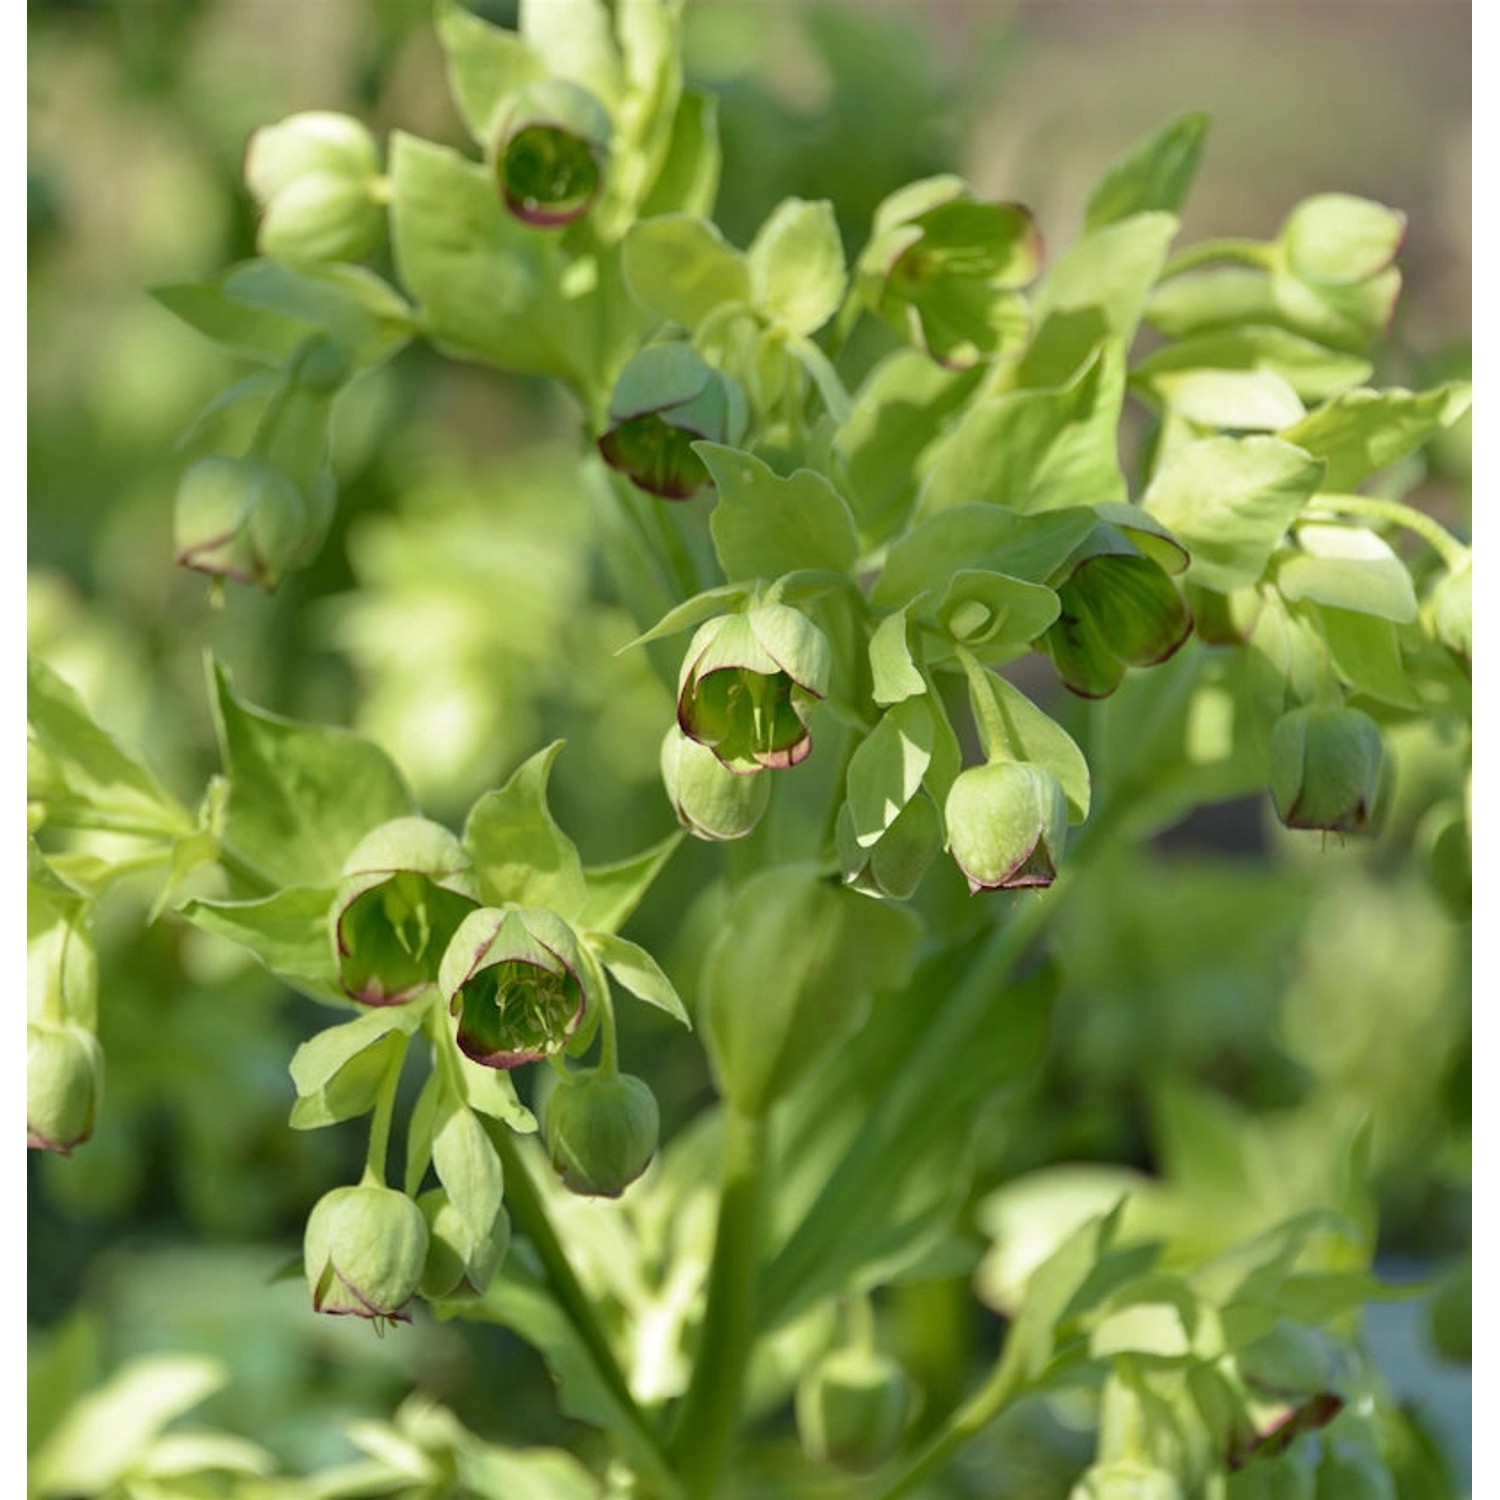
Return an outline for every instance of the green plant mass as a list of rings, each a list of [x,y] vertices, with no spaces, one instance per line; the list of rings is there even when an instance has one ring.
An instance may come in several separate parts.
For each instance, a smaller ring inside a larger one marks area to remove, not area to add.
[[[137,120],[155,209],[129,234],[102,227],[144,191],[33,193],[31,297],[38,324],[29,589],[27,1114],[31,1208],[29,1494],[49,1500],[1229,1500],[1463,1500],[1469,1455],[1452,1419],[1469,1354],[1469,993],[1472,629],[1466,348],[1401,318],[1408,206],[1282,188],[1271,149],[1251,194],[1227,177],[1203,222],[1243,212],[1231,236],[1184,233],[1216,167],[1210,116],[1186,112],[1086,163],[1040,131],[1024,151],[960,151],[957,126],[985,142],[1028,53],[993,17],[958,18],[969,60],[896,12],[631,0],[306,7],[355,17],[339,107],[277,111],[307,86],[259,76],[227,1],[136,11],[106,38],[93,8],[42,7],[34,21],[40,74],[72,99],[71,48],[119,86],[87,103],[96,136]],[[104,237],[123,313],[96,338],[84,274]],[[1020,188],[1053,177],[1068,190],[1027,207]]]

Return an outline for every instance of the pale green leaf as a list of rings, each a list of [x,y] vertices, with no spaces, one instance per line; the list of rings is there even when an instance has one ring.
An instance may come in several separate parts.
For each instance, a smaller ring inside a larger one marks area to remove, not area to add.
[[[1328,463],[1322,488],[1331,492],[1348,492],[1374,474],[1423,445],[1434,433],[1460,419],[1470,409],[1470,389],[1467,383],[1451,383],[1419,394],[1400,389],[1378,391],[1367,389],[1351,390],[1311,413],[1281,434],[1283,438]]]
[[[1037,296],[1033,311],[1040,327],[1049,316],[1097,309],[1103,314],[1108,331],[1128,345],[1140,321],[1147,297],[1165,262],[1168,249],[1178,229],[1178,218],[1169,212],[1142,212],[1089,231],[1054,263]]]
[[[1418,603],[1408,569],[1385,542],[1374,533],[1361,527],[1319,523],[1301,525],[1297,530],[1298,550],[1285,556],[1276,569],[1276,585],[1285,599],[1292,602],[1303,600],[1373,615],[1401,624],[1417,619]]]
[[[926,692],[926,683],[916,666],[909,644],[907,626],[907,610],[903,607],[883,619],[872,634],[869,647],[869,655],[873,680],[872,695],[876,703],[884,705],[898,702]]]
[[[1306,412],[1302,402],[1289,382],[1274,370],[1229,370],[1196,369],[1160,373],[1153,384],[1161,400],[1179,416],[1200,427],[1225,431],[1276,432],[1297,422]]]
[[[545,62],[516,33],[491,24],[455,0],[440,0],[435,17],[436,32],[446,58],[449,86],[459,110],[473,138],[483,149],[493,145],[499,107],[510,92],[548,76]]]
[[[297,1129],[315,1128],[360,1115],[373,1108],[378,1089],[395,1058],[404,1052],[408,1039],[421,1023],[421,1012],[417,1006],[405,1005],[370,1009],[347,1023],[327,1028],[299,1046],[289,1067],[299,1097],[290,1122]]]
[[[635,222],[625,236],[622,262],[625,279],[637,301],[653,316],[674,321],[692,330],[714,309],[726,302],[747,302],[750,295],[749,271],[744,256],[725,242],[715,224],[686,214],[670,214]]]
[[[860,848],[871,848],[916,794],[931,762],[934,737],[933,715],[924,698],[909,697],[888,710],[854,752],[847,773],[847,800],[853,822],[854,839]]]
[[[244,901],[189,900],[179,914],[200,928],[218,934],[247,948],[271,971],[296,988],[321,999],[347,999],[339,985],[330,927],[330,909],[334,896],[334,887],[289,887],[266,897]]]
[[[754,305],[774,324],[792,334],[813,334],[833,316],[843,298],[847,279],[842,244],[832,204],[825,200],[810,202],[794,198],[782,201],[761,227],[747,253]]]
[[[1196,174],[1211,117],[1203,113],[1191,113],[1169,123],[1136,143],[1108,169],[1090,197],[1086,212],[1086,228],[1093,230],[1141,212],[1162,210],[1175,213],[1181,208]]]
[[[503,1174],[500,1159],[482,1125],[469,1109],[449,1098],[439,1101],[432,1141],[432,1164],[466,1232],[469,1241],[460,1247],[464,1260],[472,1260],[489,1241],[502,1202]]]
[[[1090,776],[1088,762],[1076,743],[1064,728],[1039,708],[1018,688],[991,671],[983,674],[999,711],[1008,747],[1015,757],[1035,764],[1053,773],[1061,785],[1069,804],[1070,822],[1079,823],[1087,817],[1090,803]]]
[[[1405,234],[1406,216],[1377,203],[1346,194],[1332,193],[1306,198],[1293,209],[1282,227],[1279,242],[1295,275],[1307,281],[1340,284],[1363,283],[1389,266]]]
[[[1267,370],[1282,376],[1304,402],[1320,402],[1360,384],[1369,377],[1373,366],[1365,358],[1330,348],[1279,326],[1251,324],[1221,331],[1200,333],[1160,348],[1134,367],[1131,377],[1132,383],[1149,389],[1160,374],[1204,370],[1235,371]]]
[[[638,945],[611,933],[588,932],[586,941],[613,978],[633,995],[669,1015],[690,1029],[692,1023],[677,991],[653,957]]]
[[[1403,663],[1396,626],[1388,620],[1373,615],[1319,604],[1316,611],[1320,629],[1339,674],[1355,689],[1385,703],[1408,709],[1420,708],[1421,701]]]

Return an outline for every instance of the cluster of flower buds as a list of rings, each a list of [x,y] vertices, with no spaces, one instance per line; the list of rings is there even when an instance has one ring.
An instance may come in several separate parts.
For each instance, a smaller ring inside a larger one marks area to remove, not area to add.
[[[376,251],[384,236],[383,184],[376,141],[366,127],[351,117],[331,112],[307,112],[255,131],[249,139],[244,165],[245,183],[262,212],[256,245],[264,255],[295,262],[359,261]]]
[[[524,223],[541,228],[556,228],[586,215],[603,188],[613,130],[609,115],[595,95],[574,82],[550,78],[520,88],[508,98],[496,121],[493,145],[494,169],[502,201],[509,212]]]
[[[641,350],[624,366],[611,395],[607,429],[597,442],[603,460],[642,490],[668,500],[685,500],[697,492],[708,480],[707,470],[690,445],[702,439],[736,446],[743,436],[747,420],[746,396],[737,381],[710,366],[690,344],[661,342]]]

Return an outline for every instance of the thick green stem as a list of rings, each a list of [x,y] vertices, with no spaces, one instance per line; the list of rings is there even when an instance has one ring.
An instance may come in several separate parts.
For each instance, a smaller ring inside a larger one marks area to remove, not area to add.
[[[739,1423],[745,1377],[756,1334],[755,1292],[760,1263],[768,1159],[767,1124],[726,1108],[722,1191],[705,1315],[699,1338],[697,1362],[672,1441],[672,1454],[690,1500],[707,1500],[714,1495],[734,1442]]]
[[[406,1038],[393,1056],[379,1085],[371,1120],[365,1167],[362,1180],[364,1184],[382,1187],[386,1186],[386,1171],[393,1112],[400,1076],[403,1069],[407,1047]]]
[[[506,1204],[518,1230],[529,1240],[545,1271],[553,1295],[587,1351],[598,1376],[631,1423],[632,1450],[648,1462],[653,1493],[672,1497],[682,1493],[671,1472],[660,1438],[633,1395],[613,1351],[596,1318],[592,1301],[577,1279],[509,1126],[486,1118],[481,1122],[499,1154],[504,1172]]]
[[[1399,501],[1370,496],[1319,493],[1313,496],[1311,510],[1363,517],[1406,529],[1426,541],[1450,569],[1456,569],[1468,559],[1469,549],[1433,518]]]

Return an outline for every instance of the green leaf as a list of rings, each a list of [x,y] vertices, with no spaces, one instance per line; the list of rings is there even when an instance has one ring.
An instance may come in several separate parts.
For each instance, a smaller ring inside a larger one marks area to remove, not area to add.
[[[812,203],[792,197],[779,204],[759,230],[747,253],[753,303],[770,321],[790,334],[813,334],[833,316],[843,298],[847,280],[843,248],[832,204],[824,199]]]
[[[1052,772],[1061,784],[1069,805],[1071,823],[1080,823],[1087,817],[1090,803],[1090,776],[1088,762],[1075,742],[1065,729],[1041,710],[1018,688],[994,672],[986,672],[984,676],[998,708],[1009,747],[1016,758],[1031,762]]]
[[[639,999],[666,1013],[690,1030],[692,1023],[675,988],[652,956],[638,945],[611,933],[592,931],[587,934],[586,941],[614,979]]]
[[[1156,474],[1144,498],[1143,507],[1171,530],[1190,550],[1189,580],[1223,591],[1257,582],[1286,530],[1323,479],[1324,464],[1301,449],[1270,437],[1215,437],[1180,448]]]
[[[1406,216],[1372,201],[1345,194],[1322,194],[1304,200],[1293,209],[1282,228],[1278,241],[1294,274],[1307,281],[1339,284],[1364,283],[1385,269],[1394,257],[1406,230]]]
[[[909,697],[888,710],[852,754],[847,774],[847,796],[856,843],[866,850],[875,844],[919,790],[932,758],[934,727],[932,714],[924,698]]]
[[[95,722],[77,692],[38,657],[27,655],[27,721],[30,735],[51,763],[49,769],[66,789],[57,794],[50,786],[45,801],[49,814],[103,826],[125,823],[169,835],[192,832],[193,823],[186,811],[163,789],[149,770]]]
[[[1093,230],[1142,212],[1164,210],[1176,214],[1185,199],[1196,174],[1211,117],[1201,112],[1183,116],[1140,140],[1111,165],[1089,199],[1086,212],[1086,228]]]
[[[473,1113],[450,1097],[439,1100],[432,1143],[432,1165],[462,1223],[468,1242],[459,1247],[464,1260],[471,1260],[487,1245],[501,1206],[503,1191],[502,1164],[484,1129]]]
[[[1131,383],[1150,390],[1160,375],[1184,371],[1270,371],[1282,377],[1305,403],[1322,401],[1339,394],[1367,379],[1373,368],[1366,358],[1335,350],[1279,326],[1251,324],[1217,332],[1199,333],[1161,348],[1137,364],[1132,371]]]
[[[885,538],[900,528],[917,496],[917,458],[938,437],[941,425],[975,389],[980,372],[952,372],[917,350],[900,349],[878,362],[859,388],[849,415],[834,433],[834,444],[840,459],[840,487],[847,496],[862,533],[873,540]]]
[[[484,794],[471,808],[464,830],[464,844],[473,858],[483,900],[494,907],[509,904],[550,908],[567,921],[573,921],[585,907],[587,892],[577,848],[557,825],[548,808],[547,787],[552,766],[564,743],[558,740],[525,761],[501,789]]]
[[[436,33],[446,57],[449,86],[458,109],[475,141],[483,148],[493,146],[498,109],[509,92],[547,77],[547,69],[540,56],[515,33],[490,24],[454,0],[440,0],[435,17]]]
[[[1373,615],[1319,604],[1315,608],[1320,629],[1339,674],[1356,689],[1382,702],[1406,709],[1418,709],[1422,702],[1403,663],[1396,627],[1388,620]]]
[[[964,503],[919,522],[893,544],[871,594],[872,602],[881,607],[904,606],[929,590],[943,587],[962,568],[990,570],[1037,583],[1046,582],[1096,524],[1094,510],[1078,507],[1025,516],[991,505]]]
[[[850,509],[825,477],[810,469],[800,469],[787,479],[780,478],[767,465],[747,452],[699,441],[692,446],[710,472],[720,497],[709,522],[717,554],[726,574],[732,578],[771,578],[800,569],[850,570],[858,557],[858,539]]]
[[[638,303],[655,317],[674,321],[692,330],[722,303],[749,301],[750,278],[745,256],[726,243],[715,224],[686,214],[670,214],[633,223],[623,242],[622,264],[625,280]]]
[[[641,219],[673,212],[705,217],[711,215],[718,190],[721,167],[716,97],[693,90],[684,90],[674,115],[665,157],[656,179],[640,208]]]
[[[213,932],[247,948],[273,973],[301,991],[321,999],[348,1000],[339,986],[329,923],[334,887],[291,887],[257,900],[235,901],[190,900],[180,909],[180,915],[206,931]]]
[[[589,892],[578,920],[581,929],[594,932],[615,933],[628,920],[684,838],[682,831],[676,831],[632,858],[603,866],[594,867],[583,871]]]
[[[373,1009],[341,1025],[329,1027],[298,1047],[289,1066],[298,1097],[290,1122],[294,1129],[316,1128],[360,1116],[374,1107],[378,1090],[394,1060],[404,1052],[408,1039],[421,1023],[421,1009],[408,1005]]]
[[[996,652],[1010,652],[1040,637],[1060,614],[1060,600],[1051,588],[992,571],[963,568],[954,574],[935,609],[935,615],[950,636],[974,649],[982,660]]]
[[[671,609],[654,626],[617,650],[617,656],[635,647],[685,631],[707,619],[739,604],[754,593],[754,583],[732,583],[713,587],[693,596]]]
[[[1322,489],[1344,493],[1419,447],[1441,429],[1453,424],[1470,410],[1471,392],[1468,383],[1455,382],[1418,394],[1399,389],[1349,391],[1310,414],[1282,434],[1283,439],[1328,462]]]
[[[539,55],[549,74],[583,85],[608,105],[619,99],[623,88],[619,51],[613,35],[613,10],[601,0],[520,0],[519,29],[523,38]]]
[[[1103,314],[1108,331],[1128,346],[1140,322],[1148,294],[1156,282],[1179,224],[1173,213],[1144,212],[1104,225],[1084,235],[1054,263],[1036,298],[1034,313],[1040,329],[1050,316],[1097,309]]]
[[[872,693],[875,702],[882,705],[894,703],[925,693],[926,683],[916,665],[910,649],[907,630],[907,609],[903,607],[883,619],[872,634],[868,650],[873,680]]]
[[[395,766],[381,748],[349,731],[288,720],[250,706],[236,696],[224,669],[215,662],[212,667],[216,698],[216,719],[229,790],[223,842],[274,885],[322,887],[336,884],[345,858],[364,834],[385,821],[417,813],[415,802]]]
[[[1275,585],[1288,602],[1305,600],[1384,618],[1401,625],[1417,619],[1418,603],[1408,570],[1387,544],[1373,532],[1356,526],[1317,523],[1301,525],[1296,532],[1299,550],[1284,556],[1275,572]]]
[[[502,1122],[517,1134],[533,1134],[539,1129],[535,1117],[519,1100],[511,1072],[487,1067],[474,1062],[459,1051],[453,1033],[444,1034],[454,1072],[460,1083],[463,1100],[472,1110]]]
[[[1270,370],[1233,371],[1200,369],[1168,372],[1157,375],[1153,387],[1159,399],[1178,416],[1202,428],[1223,431],[1250,432],[1276,432],[1297,422],[1306,411],[1294,388],[1277,372]]]
[[[461,1491],[477,1500],[510,1500],[523,1496],[528,1500],[605,1500],[602,1485],[573,1454],[555,1448],[510,1449],[489,1444],[463,1447],[457,1453]]]
[[[918,514],[925,517],[962,504],[983,501],[1023,513],[1127,498],[1118,460],[1117,431],[1124,388],[1123,354],[1118,343],[1105,343],[1068,385],[1050,390],[1018,390],[973,402],[937,447],[918,501]]]

